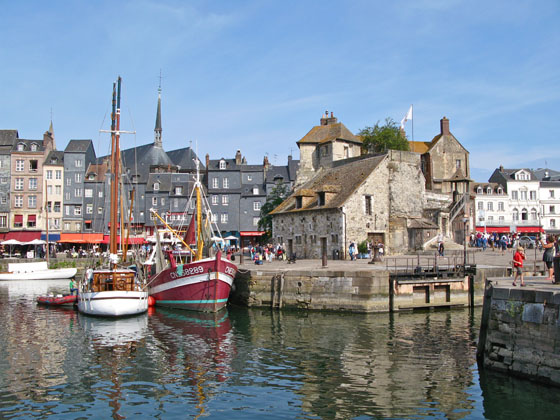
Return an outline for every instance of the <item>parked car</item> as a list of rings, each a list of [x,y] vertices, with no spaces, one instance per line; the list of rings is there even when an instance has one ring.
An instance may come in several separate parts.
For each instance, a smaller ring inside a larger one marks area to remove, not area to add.
[[[536,244],[536,240],[532,237],[528,236],[521,236],[519,239],[519,245],[526,249],[532,249],[534,248]]]

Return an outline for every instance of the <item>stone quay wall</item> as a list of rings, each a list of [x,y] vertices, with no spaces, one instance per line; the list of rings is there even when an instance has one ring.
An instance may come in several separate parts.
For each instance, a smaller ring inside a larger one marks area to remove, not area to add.
[[[522,289],[503,286],[493,288],[490,284],[485,294],[477,357],[484,367],[548,384],[560,386],[560,291]]]
[[[271,270],[255,268],[248,270],[238,270],[230,298],[231,303],[251,307],[264,307],[357,312],[365,313],[399,311],[430,307],[481,305],[484,293],[483,286],[486,277],[484,271],[480,271],[469,281],[468,277],[432,278],[406,278],[401,275],[397,278],[385,270],[353,270],[349,271],[328,269],[300,270]],[[472,296],[468,295],[472,286]]]

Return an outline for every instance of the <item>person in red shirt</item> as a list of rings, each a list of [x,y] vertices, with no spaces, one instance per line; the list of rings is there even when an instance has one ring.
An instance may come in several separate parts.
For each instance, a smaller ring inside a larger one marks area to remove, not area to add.
[[[513,264],[515,271],[515,275],[513,283],[512,282],[513,286],[516,286],[516,282],[519,277],[521,278],[521,286],[523,287],[525,286],[524,282],[523,271],[523,260],[525,259],[524,248],[520,246],[518,246],[513,258]]]

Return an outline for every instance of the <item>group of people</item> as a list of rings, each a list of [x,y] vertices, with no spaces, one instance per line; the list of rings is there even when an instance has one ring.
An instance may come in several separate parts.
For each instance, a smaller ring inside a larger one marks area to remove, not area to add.
[[[268,243],[270,244],[263,245],[249,246],[249,249],[251,260],[255,262],[255,264],[262,264],[263,261],[271,262],[276,259],[279,260],[286,260],[287,256],[286,254],[284,245],[279,244],[275,245]]]
[[[380,240],[375,241],[371,240],[372,241],[366,241],[367,245],[367,259],[372,258],[373,254],[376,248],[378,251],[378,255],[381,259],[385,254],[384,245]],[[349,256],[351,261],[357,260],[359,252],[355,242],[351,241],[348,251]]]
[[[471,233],[470,237],[469,246],[474,247],[485,249],[490,248],[493,250],[501,250],[502,254],[509,248],[516,249],[519,244],[519,240],[520,236],[519,233],[504,233],[500,234],[496,232],[478,232],[474,233]],[[537,242],[536,246],[540,248],[540,244]]]
[[[560,244],[557,237],[548,234],[545,239],[541,237],[538,238],[538,242],[543,251],[542,259],[545,264],[548,273],[547,280],[555,284],[553,263],[555,256],[560,255]],[[520,280],[520,285],[525,287],[523,269],[523,265],[525,258],[525,249],[521,246],[517,246],[512,262],[515,271],[515,275],[513,283],[513,287],[517,285],[517,281]]]

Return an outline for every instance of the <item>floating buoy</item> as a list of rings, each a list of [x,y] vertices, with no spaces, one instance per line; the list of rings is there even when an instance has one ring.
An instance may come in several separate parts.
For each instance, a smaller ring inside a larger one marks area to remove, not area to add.
[[[151,296],[149,296],[148,299],[148,307],[152,307],[155,306],[155,299]]]

